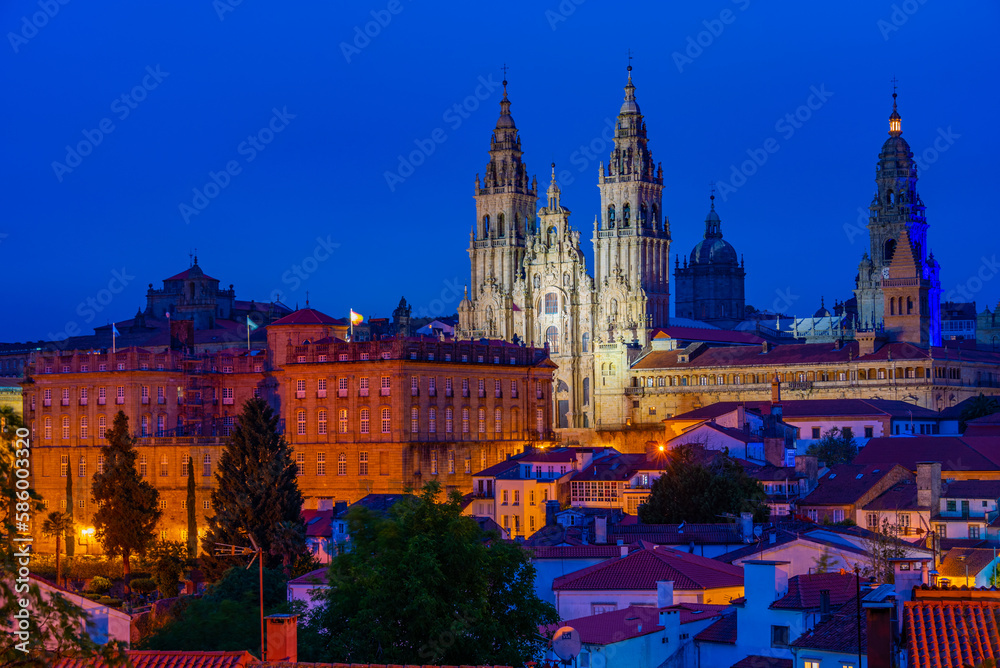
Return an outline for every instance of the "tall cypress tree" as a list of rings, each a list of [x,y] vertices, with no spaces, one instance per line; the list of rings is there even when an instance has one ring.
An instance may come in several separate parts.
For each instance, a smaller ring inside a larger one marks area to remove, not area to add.
[[[72,462],[67,462],[66,489],[65,493],[66,499],[66,513],[71,518],[75,517],[74,508],[74,503],[72,479],[73,479]],[[73,524],[71,522],[67,528],[64,536],[65,552],[68,559],[75,555],[75,545]]]
[[[265,567],[277,568],[290,558],[292,563],[305,553],[305,533],[301,513],[303,499],[297,483],[296,470],[288,445],[278,430],[278,417],[262,399],[250,398],[244,405],[233,434],[221,455],[215,476],[217,484],[212,493],[212,504],[216,514],[208,520],[208,528],[203,544],[203,565],[208,575],[213,579],[234,563],[212,558],[217,543],[249,546],[248,534],[254,538],[263,551]],[[278,540],[277,531],[287,534],[289,526],[300,527],[300,540],[289,542],[286,534]],[[285,547],[272,550],[272,545],[284,541]]]
[[[196,505],[196,493],[195,480],[193,466],[193,458],[189,457],[188,463],[187,490],[186,504],[187,506],[187,550],[189,559],[197,558],[198,546]]]
[[[161,515],[159,508],[159,493],[151,484],[140,477],[135,465],[138,454],[135,448],[136,438],[130,435],[127,416],[120,410],[115,417],[112,429],[107,432],[108,445],[101,449],[106,461],[104,471],[93,476],[92,494],[99,507],[93,518],[97,536],[106,554],[123,557],[123,572],[128,594],[130,574],[130,559],[133,554],[144,555],[155,539],[155,527]]]

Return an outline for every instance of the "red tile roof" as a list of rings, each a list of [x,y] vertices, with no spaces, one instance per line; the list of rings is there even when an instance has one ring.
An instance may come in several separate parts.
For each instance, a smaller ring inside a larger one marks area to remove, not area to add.
[[[749,655],[734,664],[729,668],[793,668],[793,660],[759,655]]]
[[[311,585],[322,586],[328,583],[327,577],[328,571],[328,567],[324,567],[314,570],[288,581],[287,585]]]
[[[630,606],[624,609],[575,619],[540,627],[540,631],[545,634],[553,633],[562,626],[570,626],[578,631],[583,643],[602,645],[607,645],[664,630],[658,623],[659,611],[654,607]]]
[[[987,659],[1000,659],[1000,601],[954,601],[926,600],[905,602],[904,621],[909,659],[908,665],[912,668],[962,667],[976,665]]]
[[[534,559],[603,559],[620,558],[621,546],[612,545],[579,545],[526,547]]]
[[[939,576],[954,578],[965,578],[967,573],[969,578],[974,578],[991,564],[995,557],[994,549],[988,548],[952,547],[945,555],[938,568]]]
[[[215,279],[205,274],[198,265],[193,265],[193,266],[175,275],[165,279],[163,281],[184,280],[191,276],[197,278],[201,278],[218,281],[220,279]],[[197,271],[194,270],[197,266]]]
[[[774,609],[802,610],[820,608],[820,592],[827,589],[830,593],[830,603],[832,607],[839,607],[856,595],[856,585],[854,575],[850,574],[830,573],[822,574],[802,574],[788,579],[788,592],[769,606]]]
[[[572,477],[573,482],[598,480],[603,481],[619,481],[628,479],[647,464],[646,454],[623,454],[617,456],[605,457],[591,463]]]
[[[667,327],[653,331],[651,338],[668,338],[687,341],[730,343],[739,343],[749,345],[758,345],[764,342],[762,338],[754,334],[739,331],[690,327]],[[656,332],[662,332],[666,337],[657,337]]]
[[[1000,499],[1000,480],[962,480],[958,481],[954,481],[942,486],[941,498],[972,499]]]
[[[743,583],[743,569],[700,556],[659,546],[636,551],[624,558],[610,560],[555,579],[553,583],[553,590],[567,591],[574,590],[656,590],[658,581],[674,581],[674,590],[702,590],[727,587],[741,587]]]
[[[737,640],[737,616],[734,610],[695,635],[694,640],[701,642],[707,642],[729,644],[736,644]]]
[[[142,651],[129,651],[127,654],[134,668],[247,668],[260,662],[246,651],[220,652]],[[53,668],[106,668],[107,664],[103,660],[62,658],[56,661]]]
[[[831,505],[853,505],[892,469],[894,465],[881,463],[867,464],[854,463],[834,465],[827,475],[819,479],[817,487],[799,502],[800,507]]]
[[[268,326],[283,325],[318,325],[322,324],[331,325],[343,325],[347,324],[345,320],[336,319],[311,308],[304,308],[296,311],[276,321]]]
[[[301,514],[306,526],[306,537],[332,537],[332,529],[331,524],[335,511],[332,509],[323,510],[307,509],[302,509]]]
[[[868,417],[905,417],[909,419],[911,410],[914,418],[936,418],[941,417],[937,412],[902,401],[892,400],[860,399],[823,399],[781,400],[783,418],[831,417],[835,416]],[[734,411],[741,406],[762,414],[770,412],[771,401],[750,401],[744,402],[728,401],[713,404],[680,414],[671,419],[687,420],[696,419],[711,419]]]
[[[916,471],[918,462],[939,461],[942,465],[942,471],[1000,471],[1000,439],[995,438],[944,436],[915,436],[913,437],[881,437],[870,439],[855,458],[853,464],[878,464],[888,462],[898,463],[912,471]]]
[[[738,545],[743,543],[735,524],[702,524],[684,523],[683,527],[677,524],[639,524],[608,526],[608,541],[623,540],[626,544],[643,541],[657,545],[688,545],[692,542],[697,544]]]
[[[916,510],[920,508],[917,503],[917,487],[913,480],[905,479],[884,492],[863,507],[865,511]]]

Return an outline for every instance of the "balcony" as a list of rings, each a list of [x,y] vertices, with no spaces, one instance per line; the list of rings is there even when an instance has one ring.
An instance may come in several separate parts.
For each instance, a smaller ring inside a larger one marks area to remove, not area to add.
[[[222,401],[223,405],[233,405],[234,403],[234,398],[230,397],[224,397]]]
[[[517,391],[512,391],[511,393],[511,397],[512,399],[516,399],[518,398],[518,394]]]
[[[317,390],[317,397],[320,398],[326,398],[327,396],[327,390],[325,389],[321,389]]]
[[[466,389],[462,391],[462,397],[467,398],[471,395],[470,394],[469,390]]]
[[[296,398],[301,399],[305,398],[306,394],[305,390],[296,390],[296,395],[295,393]]]
[[[449,398],[453,397],[453,391],[451,390],[447,390],[445,391],[445,395],[448,399]]]
[[[418,397],[419,395],[419,389],[415,388],[411,388],[411,396],[414,397]]]
[[[145,396],[141,397],[141,404],[146,405],[150,404],[149,403],[149,398],[148,396]]]
[[[380,388],[380,396],[390,396],[390,388]]]
[[[502,398],[502,391],[497,390],[494,394],[495,398]]]
[[[536,399],[540,400],[545,398],[544,397],[544,393],[541,391],[536,391]],[[626,392],[626,394],[628,389],[632,389],[627,387]]]
[[[437,393],[435,388],[430,388],[428,391],[428,396],[432,397],[436,397]]]
[[[116,399],[115,403],[119,405],[121,405],[125,403],[125,401],[124,397],[118,396],[120,397],[116,397]]]
[[[625,396],[643,396],[645,393],[645,387],[625,387]]]
[[[69,406],[69,404],[70,402],[68,397],[66,398],[61,399],[61,405],[64,406]]]
[[[369,395],[369,388],[360,388],[359,391],[359,396],[364,397],[368,397]]]
[[[338,389],[338,397],[343,398],[347,397],[348,395],[348,390],[345,388],[342,388]]]
[[[159,405],[163,405],[166,403],[165,398],[166,397],[160,396],[157,398],[157,402]]]
[[[106,403],[106,397],[98,397],[97,401],[98,405],[105,405]]]
[[[88,405],[88,398],[82,396],[79,400],[79,405],[84,406]]]
[[[481,398],[485,398],[486,394],[484,390],[480,390],[478,393],[478,397]]]

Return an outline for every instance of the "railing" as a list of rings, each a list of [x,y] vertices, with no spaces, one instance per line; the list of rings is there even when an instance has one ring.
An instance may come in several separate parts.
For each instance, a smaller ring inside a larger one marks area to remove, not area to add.
[[[106,403],[106,397],[99,397],[97,400],[98,405],[105,405]]]
[[[359,396],[365,397],[369,396],[369,388],[360,388],[359,391]]]
[[[390,396],[390,388],[380,388],[380,396]]]
[[[320,398],[326,398],[327,396],[327,390],[325,389],[319,389],[321,390],[317,390],[317,397]]]
[[[299,399],[305,398],[306,394],[305,390],[296,390],[295,397]]]
[[[149,398],[148,396],[145,396],[141,397],[141,404],[146,405],[150,404],[149,403]]]
[[[80,398],[79,401],[79,405],[84,406],[88,405],[88,398]]]
[[[342,389],[338,389],[338,397],[344,398],[348,396],[348,390],[344,388],[340,388]]]
[[[644,396],[646,387],[625,387],[625,396]]]

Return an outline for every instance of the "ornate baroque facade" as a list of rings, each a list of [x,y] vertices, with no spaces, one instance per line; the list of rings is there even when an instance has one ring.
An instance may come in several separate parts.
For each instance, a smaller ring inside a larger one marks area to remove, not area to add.
[[[554,167],[545,205],[535,212],[537,181],[529,178],[522,157],[520,138],[511,115],[505,80],[500,116],[491,139],[490,159],[482,182],[477,174],[475,194],[477,217],[470,239],[471,291],[459,306],[458,338],[497,337],[514,342],[546,345],[557,368],[554,379],[553,410],[557,428],[590,428],[594,427],[595,345],[645,345],[650,329],[669,324],[669,224],[662,212],[662,169],[654,164],[629,69],[624,101],[616,123],[614,145],[607,166],[600,164],[598,184],[601,195],[601,213],[594,222],[595,278],[588,273],[578,231],[569,226],[570,210],[562,206]]]

